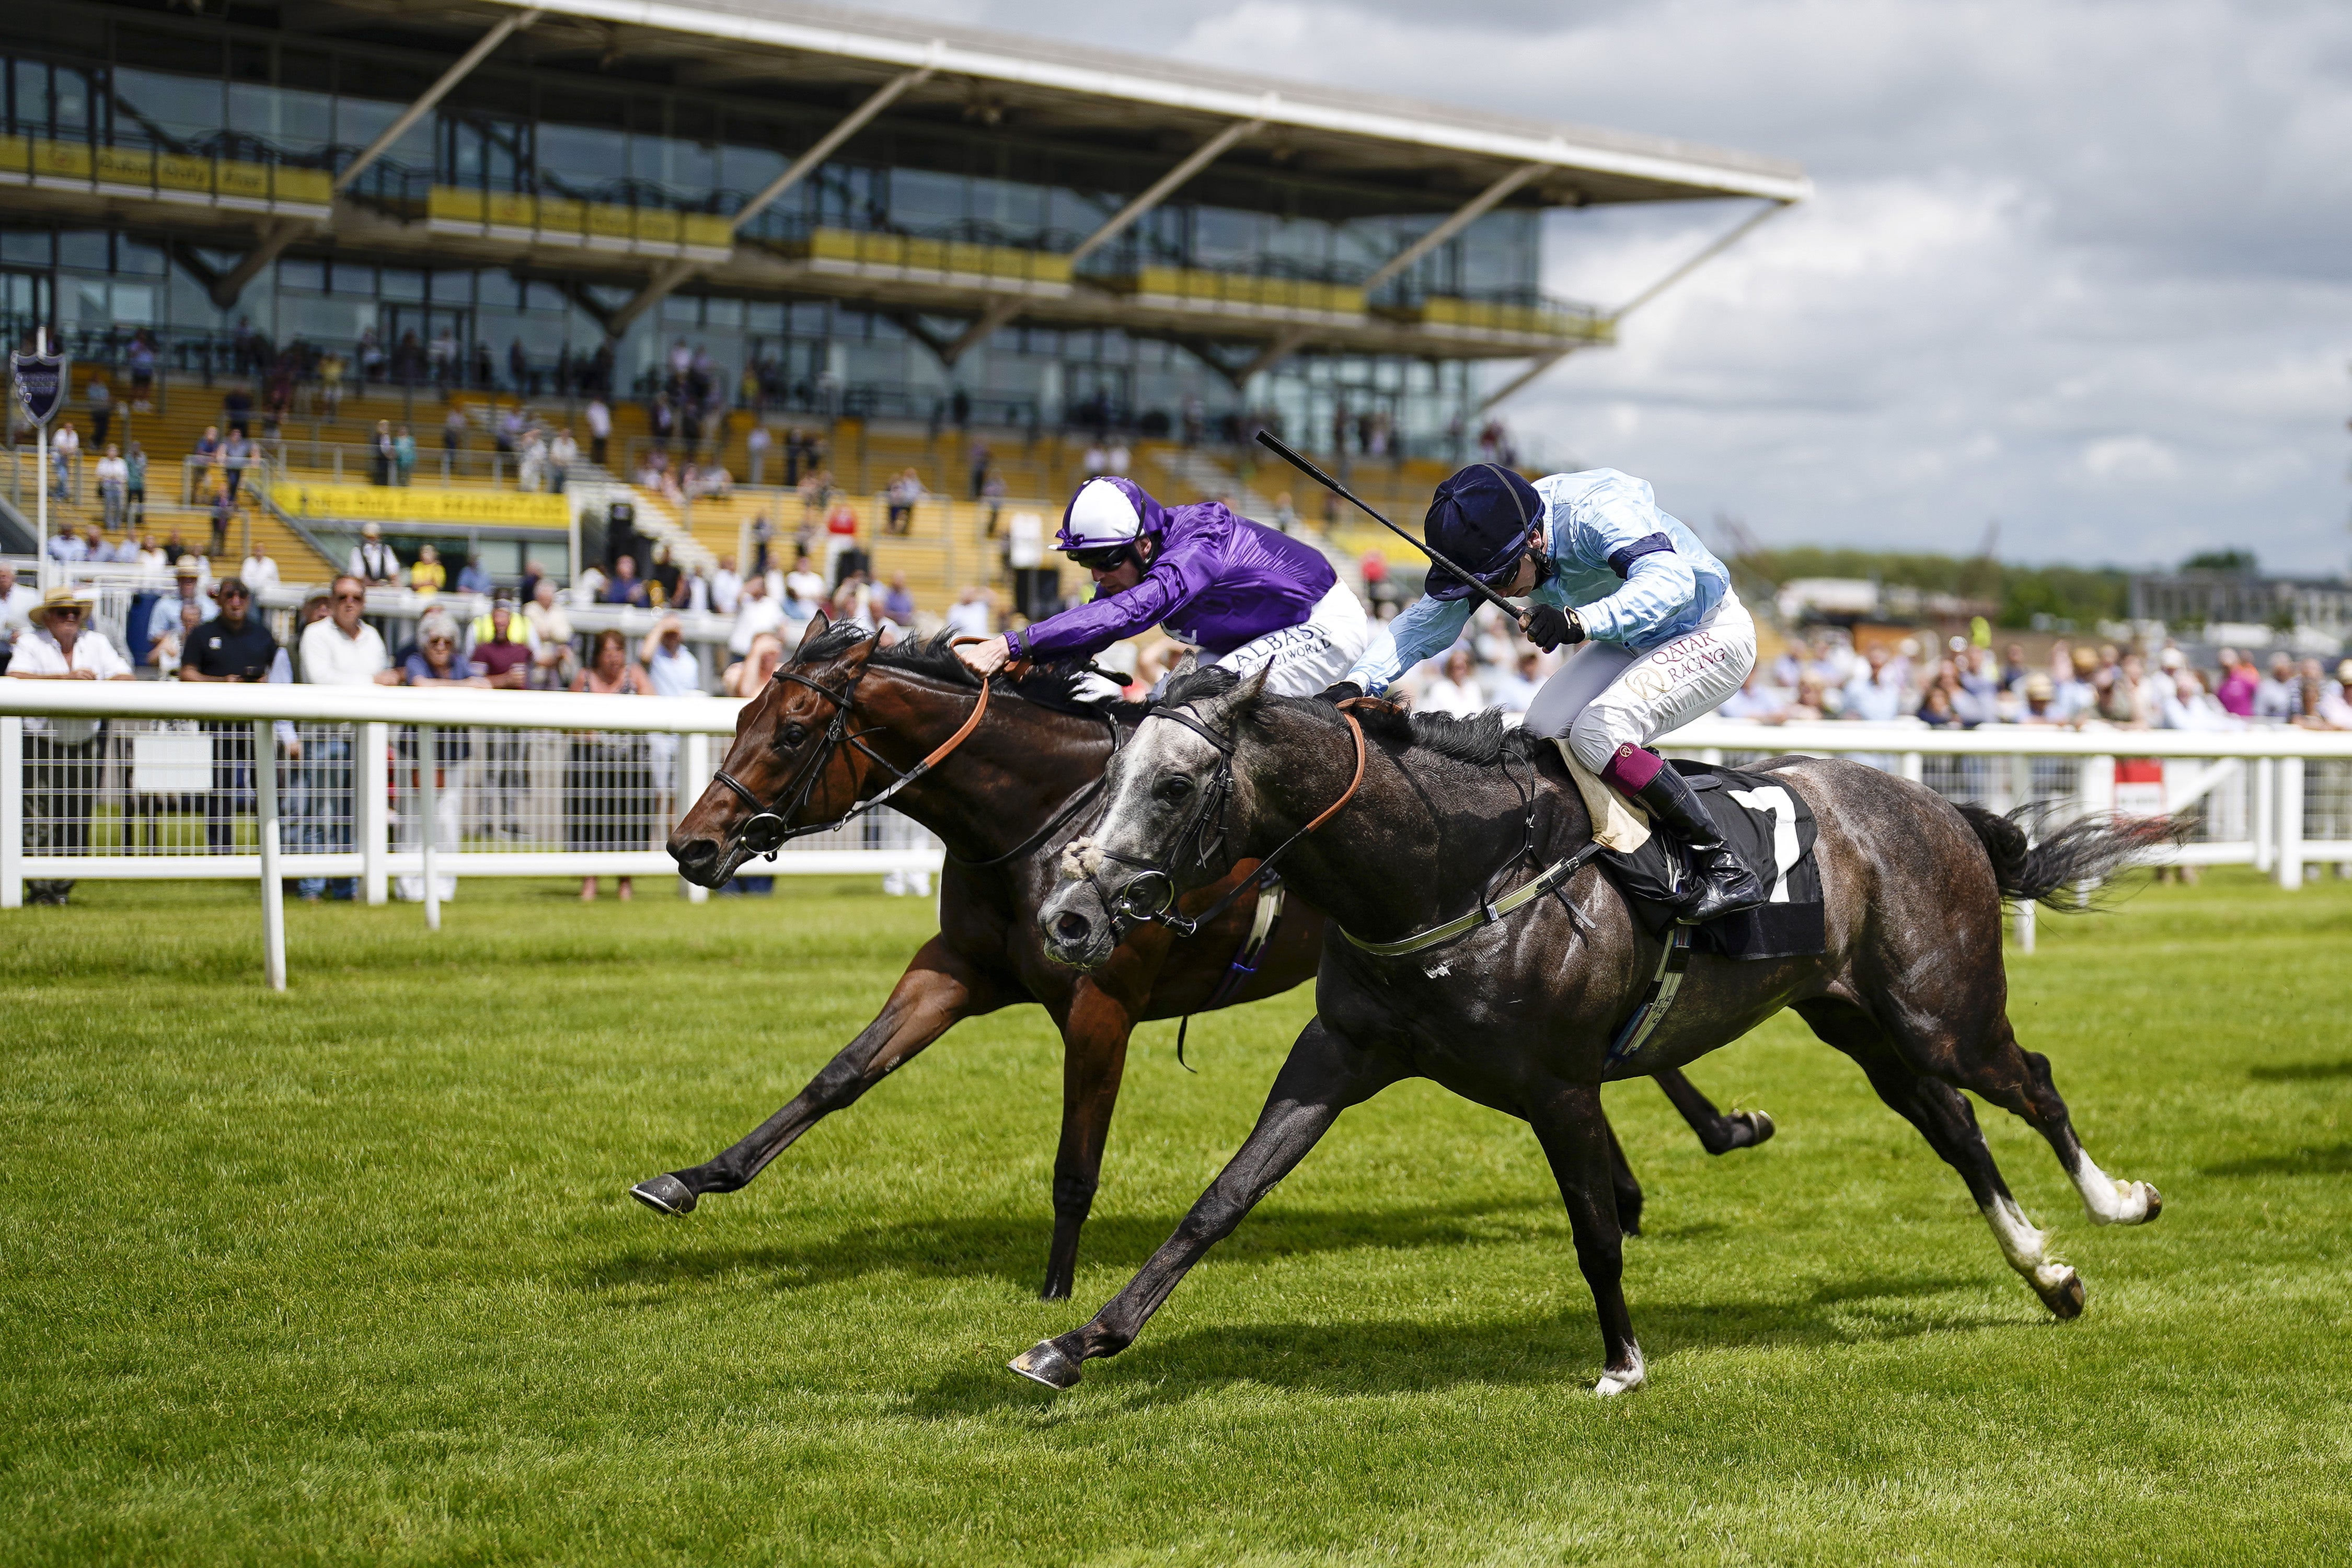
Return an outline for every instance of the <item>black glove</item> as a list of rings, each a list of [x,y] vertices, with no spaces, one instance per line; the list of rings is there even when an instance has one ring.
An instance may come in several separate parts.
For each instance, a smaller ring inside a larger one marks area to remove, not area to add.
[[[1563,644],[1574,645],[1584,640],[1585,633],[1580,618],[1571,611],[1566,611],[1549,604],[1538,604],[1529,607],[1524,626],[1526,636],[1538,647],[1549,653]]]
[[[1327,688],[1320,695],[1320,700],[1336,704],[1343,700],[1363,698],[1366,694],[1360,685],[1352,681],[1342,681]]]

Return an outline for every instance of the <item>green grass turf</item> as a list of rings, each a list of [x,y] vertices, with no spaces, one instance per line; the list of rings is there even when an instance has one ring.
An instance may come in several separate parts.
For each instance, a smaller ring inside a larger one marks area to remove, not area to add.
[[[2011,962],[2018,1032],[2049,1056],[2095,1158],[2166,1193],[2156,1226],[2094,1229],[2042,1145],[2002,1112],[1982,1113],[2011,1184],[2084,1275],[2088,1314],[2058,1325],[2003,1264],[1959,1183],[1848,1065],[1785,1017],[1696,1067],[1702,1088],[1779,1118],[1769,1146],[1709,1161],[1649,1085],[1612,1088],[1611,1107],[1652,1202],[1625,1279],[1652,1384],[1614,1403],[1591,1396],[1600,1343],[1556,1192],[1525,1127],[1419,1084],[1360,1108],[1177,1293],[1138,1345],[1057,1398],[1003,1370],[1008,1355],[1078,1322],[1127,1279],[1245,1132],[1309,994],[1195,1023],[1192,1078],[1172,1062],[1172,1025],[1141,1031],[1073,1302],[1040,1304],[1059,1049],[1034,1007],[969,1025],[792,1151],[752,1188],[666,1222],[625,1196],[631,1181],[708,1156],[781,1104],[875,1010],[931,913],[858,882],[788,883],[776,900],[578,905],[556,884],[467,884],[435,938],[414,908],[292,908],[290,993],[262,991],[251,889],[84,884],[74,907],[0,916],[5,1086],[0,1552],[7,1562],[1254,1563],[2227,1563],[2341,1561],[2352,1531],[2347,1218],[2352,1216],[2352,883],[2284,893],[2230,873],[2196,889],[2147,888],[2111,917],[2043,921],[2041,952]]]

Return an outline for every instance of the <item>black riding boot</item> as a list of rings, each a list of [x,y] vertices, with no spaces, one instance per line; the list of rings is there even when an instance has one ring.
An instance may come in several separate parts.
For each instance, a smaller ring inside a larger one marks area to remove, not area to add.
[[[1704,801],[1679,772],[1667,764],[1633,796],[1650,812],[1655,825],[1679,838],[1687,851],[1696,883],[1678,917],[1684,923],[1697,924],[1725,914],[1766,903],[1769,891],[1724,841]]]

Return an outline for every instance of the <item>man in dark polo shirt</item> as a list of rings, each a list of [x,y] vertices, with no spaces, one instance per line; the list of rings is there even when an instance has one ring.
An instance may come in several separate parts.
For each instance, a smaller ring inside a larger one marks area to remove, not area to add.
[[[201,623],[188,639],[178,677],[184,681],[264,682],[278,647],[272,634],[252,611],[251,592],[240,578],[226,578],[215,594],[219,613],[212,619]]]
[[[253,683],[265,681],[278,650],[274,637],[252,609],[252,593],[240,578],[224,579],[215,594],[220,613],[199,625],[187,637],[178,678],[184,681]],[[205,805],[207,850],[212,854],[234,853],[236,849],[236,818],[255,811],[252,727],[245,722],[206,723],[205,730],[212,739],[213,787]]]

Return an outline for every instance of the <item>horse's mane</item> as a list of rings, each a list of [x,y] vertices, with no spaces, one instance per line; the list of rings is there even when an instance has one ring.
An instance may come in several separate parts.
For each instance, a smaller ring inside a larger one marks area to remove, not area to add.
[[[1507,757],[1531,760],[1542,742],[1505,723],[1499,711],[1491,709],[1468,718],[1408,710],[1389,702],[1368,702],[1349,709],[1369,738],[1428,752],[1475,766],[1499,766]],[[1161,701],[1176,704],[1223,697],[1240,684],[1240,677],[1226,668],[1211,666],[1172,679],[1162,693]]]
[[[1129,722],[1146,711],[1144,706],[1118,700],[1088,700],[1077,695],[1084,671],[1070,666],[1036,667],[1018,678],[1002,673],[991,679],[992,689],[999,694],[1010,694],[1055,711],[1097,718],[1107,710]],[[977,689],[980,679],[953,654],[950,632],[926,638],[905,637],[873,651],[868,664],[925,676],[946,684]],[[873,635],[855,622],[838,623],[802,645],[797,658],[818,663],[846,654]]]

